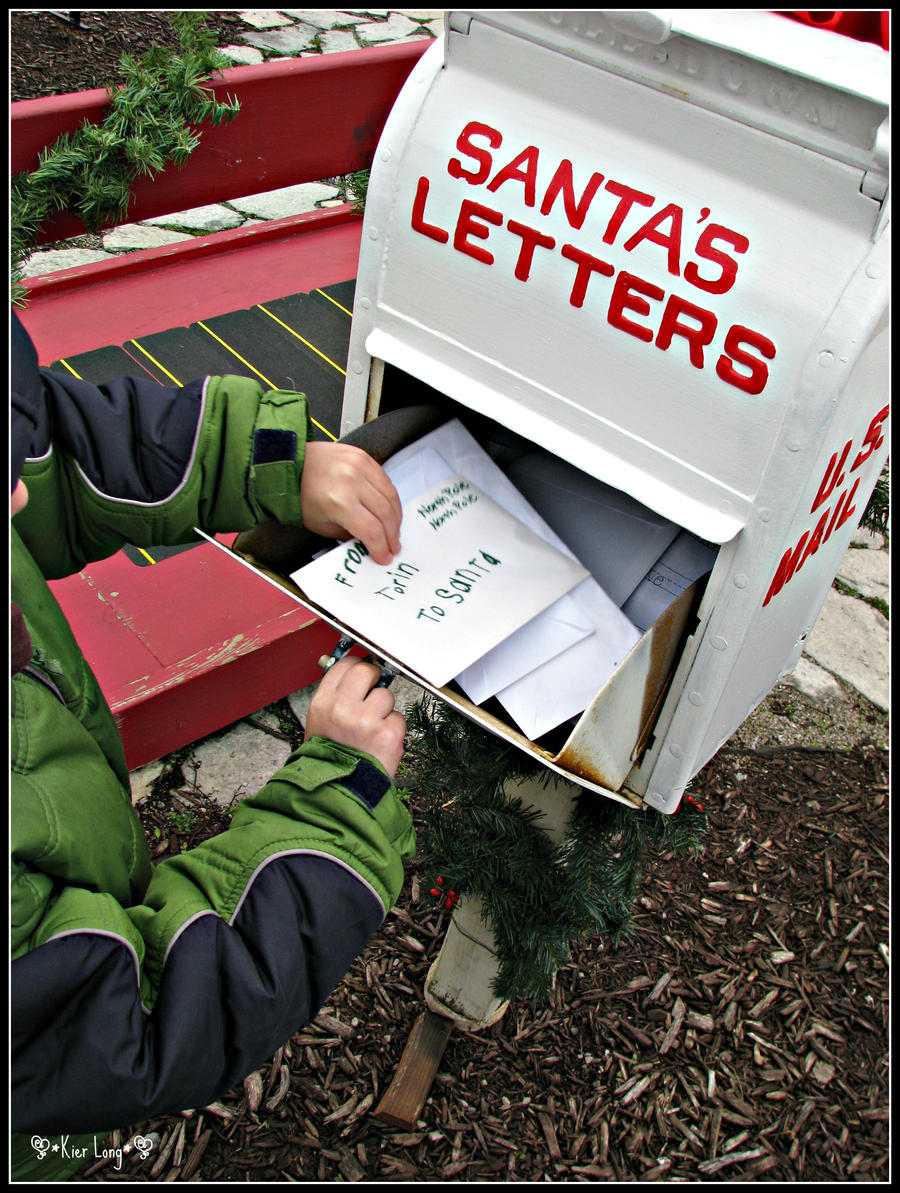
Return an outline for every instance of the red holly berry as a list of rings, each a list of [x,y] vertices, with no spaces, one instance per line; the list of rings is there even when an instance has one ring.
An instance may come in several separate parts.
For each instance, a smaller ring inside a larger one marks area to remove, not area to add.
[[[439,897],[441,893],[437,888],[431,888],[429,892],[432,897]]]

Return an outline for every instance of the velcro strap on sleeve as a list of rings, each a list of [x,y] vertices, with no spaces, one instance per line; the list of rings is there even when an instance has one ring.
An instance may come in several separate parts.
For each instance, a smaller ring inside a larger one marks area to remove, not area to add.
[[[362,800],[373,811],[382,798],[391,786],[391,781],[386,775],[365,759],[360,759],[353,772],[340,780],[341,784],[348,790]]]

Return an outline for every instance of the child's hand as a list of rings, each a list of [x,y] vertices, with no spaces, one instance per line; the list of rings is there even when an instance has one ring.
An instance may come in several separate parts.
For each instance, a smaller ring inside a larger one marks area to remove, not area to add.
[[[365,752],[379,759],[393,781],[402,756],[406,729],[405,718],[394,709],[394,694],[388,689],[374,687],[382,672],[378,666],[347,655],[331,666],[322,679],[310,703],[306,718],[305,739],[318,735]]]
[[[397,491],[382,467],[362,449],[347,444],[312,441],[307,443],[300,492],[304,526],[314,533],[336,539],[357,538],[363,543],[376,563],[387,564],[400,550],[399,534],[402,515],[401,505]]]

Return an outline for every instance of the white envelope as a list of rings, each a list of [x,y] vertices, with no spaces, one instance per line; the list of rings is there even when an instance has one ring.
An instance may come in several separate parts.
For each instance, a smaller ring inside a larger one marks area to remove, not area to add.
[[[579,594],[584,611],[593,605],[595,633],[562,652],[506,688],[496,693],[497,698],[525,735],[533,740],[565,721],[580,715],[594,698],[641,635],[616,608],[618,619],[611,618],[607,607],[590,592],[586,581],[573,595]]]
[[[520,678],[528,670],[532,670],[595,631],[592,621],[582,613],[578,603],[567,594],[547,610],[532,620],[455,677],[461,688],[473,703],[479,704]],[[462,449],[468,466],[478,474],[478,486],[507,510],[518,516],[528,510],[528,527],[573,558],[572,554],[539,518],[532,517],[534,512],[514,489],[489,457],[484,461],[479,458],[486,454],[457,421],[449,432],[445,427],[432,434],[451,460]],[[396,454],[385,465],[403,504],[429,488],[452,477],[458,470],[428,442],[431,436]],[[499,500],[501,490],[507,500]]]
[[[427,682],[440,688],[587,577],[587,571],[572,555],[557,550],[459,473],[424,490],[404,504],[402,549],[388,567],[376,565],[360,542],[343,543],[293,572],[291,578],[312,601],[340,618],[350,632],[381,645],[387,656],[401,659]]]
[[[456,678],[473,703],[480,703],[494,693],[526,735],[534,738],[584,710],[640,635],[638,631],[594,580],[587,579]],[[392,456],[384,465],[404,500],[429,485],[459,472],[545,540],[574,559],[573,554],[458,420],[453,420]],[[413,492],[403,493],[408,484]]]

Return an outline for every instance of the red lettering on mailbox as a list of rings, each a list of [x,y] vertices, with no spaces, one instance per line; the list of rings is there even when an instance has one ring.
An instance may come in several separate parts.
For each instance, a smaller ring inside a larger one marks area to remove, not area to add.
[[[592,201],[604,178],[600,173],[593,173],[579,200],[575,198],[572,162],[567,159],[563,159],[550,181],[541,204],[540,211],[543,215],[549,214],[558,195],[562,193],[566,217],[571,227],[578,230],[582,227]]]
[[[822,502],[828,499],[836,487],[843,483],[844,477],[843,469],[852,445],[852,440],[848,440],[843,449],[839,463],[837,453],[833,454],[824,475],[817,494],[810,509],[811,513],[815,511]]]
[[[740,323],[723,324],[716,313],[664,288],[633,269],[623,269],[591,252],[597,240],[654,265],[663,249],[667,273],[708,294],[725,294],[736,285],[740,258],[751,246],[748,237],[720,222],[710,222],[711,208],[701,207],[696,222],[705,226],[698,234],[691,259],[683,267],[685,207],[673,202],[660,202],[648,192],[594,169],[579,192],[571,159],[551,159],[552,173],[538,145],[530,144],[497,158],[505,138],[500,129],[481,120],[465,122],[446,166],[450,179],[506,196],[546,217],[557,211],[573,229],[594,236],[594,245],[577,245],[473,199],[461,199],[455,219],[446,211],[446,193],[442,191],[441,224],[426,217],[430,179],[420,176],[412,206],[411,227],[416,232],[484,264],[499,262],[521,283],[531,280],[538,248],[577,265],[568,300],[571,307],[583,308],[594,274],[615,279],[611,288],[594,293],[609,326],[668,352],[677,338],[685,342],[689,361],[698,370],[713,364],[715,375],[726,384],[753,397],[764,392],[777,351],[772,338]],[[879,424],[874,420],[870,438],[866,440],[854,466],[859,466],[879,444]],[[485,244],[493,228],[504,229],[494,235],[490,248]],[[513,248],[506,232],[519,239]]]
[[[612,180],[608,180],[603,189],[619,197],[619,202],[609,221],[603,237],[604,242],[612,245],[626,217],[635,203],[645,206],[651,206],[655,200],[653,196]]]
[[[795,548],[788,550],[783,556],[763,603],[763,607],[767,606],[771,599],[780,592],[793,576],[799,565],[802,553],[810,533],[806,531],[802,536]]]
[[[598,272],[606,276],[612,276],[616,273],[614,267],[608,263],[567,243],[562,246],[561,251],[562,256],[576,263],[578,268],[569,299],[570,304],[576,307],[582,307],[584,300],[589,278],[593,272]]]
[[[449,239],[449,232],[435,225],[426,222],[424,218],[425,205],[429,191],[429,182],[425,176],[419,178],[417,189],[412,211],[411,224],[413,229],[441,243],[446,243]]]
[[[628,309],[642,316],[650,315],[651,307],[642,295],[657,300],[662,300],[665,296],[665,292],[662,288],[647,282],[623,270],[619,274],[615,283],[607,314],[607,320],[613,327],[626,332],[645,342],[652,342],[654,334],[652,329],[627,318],[623,312]]]
[[[702,369],[704,365],[703,348],[711,343],[715,333],[718,321],[713,313],[673,295],[669,298],[664,311],[656,341],[656,346],[664,350],[669,348],[673,335],[680,335],[688,341],[690,361],[695,368]],[[699,326],[693,326],[680,321],[683,314],[698,321]]]
[[[510,181],[521,181],[524,186],[524,200],[527,206],[531,207],[535,206],[535,196],[537,180],[538,150],[536,146],[528,146],[506,166],[499,170],[487,185],[488,191],[495,192],[504,183]]]
[[[716,373],[722,380],[754,396],[760,394],[765,387],[769,374],[768,367],[757,357],[750,355],[745,349],[745,344],[755,349],[765,358],[771,360],[776,356],[776,347],[772,340],[760,333],[736,324],[729,329],[724,342],[724,354],[719,357],[716,366]],[[750,371],[746,375],[737,371],[734,367],[734,363],[747,367]]]
[[[870,455],[882,445],[884,439],[883,424],[889,413],[890,408],[887,404],[872,420],[863,440],[863,448],[857,456],[850,471],[855,471],[868,459]]]
[[[857,475],[850,487],[841,491],[833,507],[826,510],[820,517],[813,531],[806,530],[795,547],[785,552],[773,578],[763,604],[764,608],[777,595],[809,558],[830,538],[833,533],[849,521],[857,512],[855,500],[860,481]],[[853,446],[852,438],[844,446],[840,453],[832,453],[810,511],[814,512],[845,480],[845,465]],[[857,456],[851,471],[867,459],[884,442],[883,425],[890,409],[886,405],[871,421],[863,439],[864,448]]]
[[[487,239],[491,229],[477,220],[481,219],[492,225],[501,225],[503,221],[503,214],[474,201],[466,199],[461,204],[457,225],[454,233],[453,248],[486,264],[493,264],[494,255],[486,249],[471,243],[468,238],[471,235],[481,239]]]
[[[680,275],[680,257],[682,226],[682,209],[671,203],[656,213],[623,244],[625,251],[631,251],[644,240],[650,241],[667,249],[667,264],[668,272],[675,275]],[[659,226],[668,220],[672,222],[668,232],[663,232]]]
[[[556,243],[555,238],[543,234],[537,230],[511,219],[507,223],[507,228],[512,232],[522,238],[522,244],[514,271],[517,279],[523,281],[527,281],[529,277],[535,248],[539,246],[548,249],[553,249]]]
[[[687,264],[684,271],[685,280],[691,284],[710,293],[719,294],[727,292],[733,285],[737,275],[738,263],[729,255],[714,247],[714,241],[723,240],[731,244],[736,253],[744,254],[750,245],[747,237],[716,224],[706,227],[698,240],[695,251],[699,257],[719,264],[721,271],[717,279],[706,279],[701,276],[697,267],[692,261]]]
[[[491,148],[498,148],[502,143],[502,134],[491,126],[475,121],[468,123],[462,131],[457,141],[457,149],[463,154],[474,159],[478,167],[473,171],[467,171],[459,159],[453,158],[448,163],[448,173],[455,178],[463,179],[473,184],[479,184],[486,181],[489,176],[492,165],[492,155],[488,150],[472,143],[471,137],[476,135],[486,137]]]

